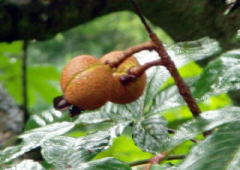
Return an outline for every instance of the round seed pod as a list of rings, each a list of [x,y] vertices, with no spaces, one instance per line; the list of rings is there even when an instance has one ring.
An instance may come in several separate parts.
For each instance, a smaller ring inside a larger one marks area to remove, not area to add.
[[[111,94],[110,101],[115,103],[124,104],[130,103],[138,99],[142,94],[146,85],[146,75],[145,73],[138,77],[134,80],[126,84],[122,83],[121,84],[120,78],[127,75],[130,68],[138,66],[140,66],[139,62],[137,60],[134,56],[131,56],[120,64],[118,67],[112,69],[114,79],[112,92]],[[122,55],[123,51],[114,51],[105,55],[101,58],[100,59],[102,63],[111,63],[111,61],[116,61],[118,57]]]
[[[89,110],[97,109],[106,103],[110,99],[113,84],[113,80],[111,68],[107,65],[102,63],[96,58],[92,56],[88,55],[81,55],[76,57],[69,61],[69,62],[64,68],[61,75],[61,80],[60,82],[61,88],[64,94],[65,99],[70,103],[80,108],[80,109]]]

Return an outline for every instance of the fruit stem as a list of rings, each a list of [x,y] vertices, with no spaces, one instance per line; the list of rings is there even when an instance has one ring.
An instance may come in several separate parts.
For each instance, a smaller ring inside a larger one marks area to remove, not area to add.
[[[129,57],[130,57],[135,53],[139,52],[143,50],[153,50],[154,48],[154,43],[153,45],[152,41],[144,43],[143,44],[132,47],[122,52],[124,53],[121,56],[120,55],[116,61],[109,62],[109,60],[106,64],[110,65],[112,67],[117,67],[125,60]]]
[[[159,60],[155,60],[144,64],[143,65],[130,68],[128,72],[129,72],[130,75],[135,75],[137,77],[141,76],[146,70],[154,66],[164,65],[163,64],[163,63],[161,59],[157,59]]]
[[[67,100],[63,97],[65,96],[58,96],[54,98],[53,101],[53,105],[56,110],[64,110],[71,106],[71,104],[67,102]]]

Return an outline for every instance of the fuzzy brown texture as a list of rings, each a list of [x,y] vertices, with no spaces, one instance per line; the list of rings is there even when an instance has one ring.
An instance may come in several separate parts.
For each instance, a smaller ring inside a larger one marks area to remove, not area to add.
[[[112,86],[113,78],[111,72],[111,68],[107,65],[102,64],[99,60],[91,56],[86,55],[82,55],[72,59],[65,67],[62,73],[61,78],[61,87],[64,93],[64,96],[68,102],[82,109],[87,110],[91,110],[96,109],[100,107],[106,103],[110,97]]]
[[[142,94],[144,90],[146,83],[146,74],[144,73],[135,80],[125,85],[120,82],[120,77],[127,75],[128,75],[128,71],[132,68],[140,65],[136,58],[132,56],[122,62],[118,67],[114,68],[113,69],[112,67],[114,80],[112,93],[111,96],[110,101],[115,103],[124,104],[130,103],[138,99]],[[113,51],[103,56],[100,60],[104,63],[111,63],[117,60],[118,60],[119,57],[123,55],[123,51]]]
[[[69,61],[65,67],[64,68],[61,75],[61,79],[60,81],[61,87],[63,91],[64,92],[67,86],[70,81],[75,75],[80,73],[85,70],[91,66],[95,64],[99,64],[99,62],[95,57],[88,55],[82,55],[75,57]]]

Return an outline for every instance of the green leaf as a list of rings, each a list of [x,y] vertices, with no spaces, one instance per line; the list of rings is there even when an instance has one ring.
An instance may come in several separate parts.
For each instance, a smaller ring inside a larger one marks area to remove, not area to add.
[[[164,151],[168,151],[174,148],[180,144],[187,140],[192,139],[197,135],[205,131],[207,131],[225,124],[237,121],[240,121],[240,108],[238,107],[229,107],[218,110],[203,112],[199,118],[190,121],[180,126],[173,136],[169,137],[164,140],[159,142],[162,146],[162,148],[161,152]]]
[[[83,125],[91,124],[100,123],[108,121],[112,121],[112,120],[109,115],[105,112],[103,111],[103,107],[102,109],[97,110],[83,113],[79,115],[77,119],[75,121],[76,124],[85,124]]]
[[[7,170],[45,170],[44,166],[43,168],[41,164],[32,160],[24,160],[19,163],[10,168],[4,169]]]
[[[87,163],[80,164],[77,168],[77,169],[86,170],[130,170],[132,169],[128,166],[129,165],[125,163],[110,157],[109,158],[105,158],[97,160],[91,161]]]
[[[61,135],[71,130],[75,125],[74,123],[68,122],[60,122],[62,123],[57,123],[46,126],[29,131],[26,132],[18,138],[21,138],[23,141],[19,144],[15,146],[8,147],[1,151],[0,152],[0,164],[8,162],[16,158],[33,149],[40,146],[42,143],[48,139],[52,138],[52,137]]]
[[[223,55],[208,64],[208,65],[204,70],[199,79],[195,82],[194,87],[193,95],[197,98],[200,99],[205,99],[211,96],[216,95],[227,92],[230,90],[236,90],[240,89],[240,73],[239,75],[240,69],[240,50],[234,50],[223,54]]]
[[[92,111],[88,111],[81,113],[75,121],[76,124],[82,124],[84,125],[93,124],[105,122],[112,122],[119,123],[133,120],[134,116],[135,115],[139,113],[134,110],[129,110],[127,107],[127,105],[114,104],[110,102],[109,102],[99,109]]]
[[[41,151],[44,158],[48,163],[52,164],[56,167],[61,168],[66,168],[70,166],[71,166],[72,163],[70,162],[72,158],[71,155],[73,155],[75,151],[76,152],[81,153],[81,152],[77,150],[79,148],[75,147],[75,143],[78,141],[74,138],[65,136],[57,136],[46,141],[41,145],[42,149]],[[84,149],[82,149],[82,153],[84,153],[85,153],[84,158],[89,157],[91,153],[89,151],[89,155],[88,152]]]
[[[198,39],[198,40],[182,42],[177,43],[169,47],[170,51],[170,56],[172,56],[171,52],[175,56],[176,56],[177,60],[181,60],[183,61],[187,59],[190,60],[196,61],[201,60],[208,57],[212,56],[215,54],[220,52],[221,48],[219,45],[219,43],[215,40],[208,37],[203,37],[205,38]]]
[[[161,86],[170,76],[166,69],[162,67],[156,67],[152,68],[151,72],[148,73],[148,79],[147,86],[145,92],[143,96],[144,103],[144,109],[143,107],[144,113],[147,113],[151,111],[151,109],[152,103],[154,99],[157,95],[159,91]]]
[[[201,170],[205,169],[216,170],[235,170],[239,169],[240,165],[240,122],[239,120],[234,122],[225,125],[225,126],[220,128],[214,133],[201,143],[194,147],[190,153],[184,161],[179,167],[176,168],[179,170],[184,170],[188,169],[195,170]]]
[[[46,160],[57,168],[60,169],[64,169],[70,166],[74,168],[78,167],[81,163],[86,162],[93,158],[98,153],[109,148],[112,144],[112,140],[118,136],[121,135],[125,128],[128,126],[129,122],[125,122],[127,123],[122,123],[118,124],[107,130],[94,133],[85,137],[80,138],[76,139],[75,138],[59,136],[59,137],[52,138],[44,142],[42,146],[42,154],[45,159]]]
[[[103,113],[103,114],[105,113],[109,118],[115,122],[121,122],[130,121],[134,119],[138,114],[139,116],[138,108],[140,107],[134,107],[135,104],[139,102],[137,101],[130,104],[125,105],[110,103],[112,102],[108,102],[101,110]],[[128,106],[132,106],[131,108]]]
[[[163,111],[177,107],[184,105],[186,105],[185,102],[182,97],[179,93],[178,88],[174,85],[175,86],[171,86],[160,91],[156,97],[154,99],[154,103],[151,110],[153,111],[149,114],[154,114],[163,112]]]
[[[167,169],[172,167],[172,166],[168,164],[164,164],[160,165],[158,164],[154,164],[152,165],[150,170],[167,170]]]
[[[137,123],[136,128],[133,132],[133,136],[136,144],[144,150],[155,153],[165,152],[166,151],[170,151],[187,140],[193,139],[197,135],[205,131],[207,131],[222,125],[239,120],[240,121],[240,107],[228,107],[218,110],[210,111],[202,113],[200,117],[183,124],[176,130],[175,134],[171,136],[167,136],[167,129],[164,123],[161,123],[160,119],[155,117],[158,115],[152,116],[152,123],[150,120],[146,125],[141,122],[147,121],[147,119]]]
[[[152,103],[151,112],[147,114],[149,115],[160,114],[164,115],[163,114],[170,109],[175,109],[178,107],[182,106],[186,106],[186,103],[183,98],[179,93],[179,91],[176,85],[175,84],[170,86],[162,88],[157,94],[154,98]],[[195,79],[197,78],[189,78],[184,80],[186,84],[190,87],[196,80]]]
[[[47,110],[39,114],[33,114],[28,121],[25,126],[25,130],[28,130],[44,126],[58,122],[67,121],[71,121],[71,118],[69,117],[69,113],[65,112],[61,112],[54,109],[49,109],[51,110]]]
[[[143,152],[140,148],[136,146],[132,138],[132,136],[124,134],[114,139],[114,141],[111,147],[105,151],[102,152],[97,155],[94,159],[98,159],[106,157],[113,157],[119,160],[126,162],[133,162],[139,160],[148,159],[152,157],[153,157],[153,155],[147,152]],[[126,128],[126,132],[127,134],[129,129],[130,131],[130,128],[129,127],[127,130]]]
[[[166,139],[167,137],[168,139],[168,130],[166,127],[166,122],[162,117],[158,115],[154,115],[154,116],[149,117],[140,121],[136,122],[133,127],[133,138],[135,142],[137,145],[138,146],[145,151],[153,153],[158,153],[159,150],[162,150],[161,145],[162,147],[161,141]]]

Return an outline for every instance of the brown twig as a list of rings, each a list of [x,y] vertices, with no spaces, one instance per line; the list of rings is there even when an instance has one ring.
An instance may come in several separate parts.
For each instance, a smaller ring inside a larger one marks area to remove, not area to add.
[[[143,43],[143,44],[132,47],[122,52],[124,53],[120,56],[119,57],[116,61],[108,62],[108,60],[106,64],[108,64],[112,67],[117,67],[119,65],[125,60],[129,57],[133,55],[133,54],[143,50],[153,50],[155,46],[154,45],[152,42],[145,42],[147,43]]]
[[[121,56],[118,56],[117,60],[113,61],[108,61],[105,63],[109,65],[112,67],[116,67],[122,63],[125,60],[130,57],[134,54],[143,50],[153,50],[155,49],[155,45],[150,41],[127,49],[124,51],[123,52]],[[142,66],[131,68],[128,75],[123,75],[125,76],[120,77],[120,82],[124,85],[125,85],[131,82],[136,80],[137,78],[137,77],[141,76],[142,73],[149,68],[156,65],[161,65],[161,60],[162,59],[147,63]]]
[[[184,99],[192,113],[192,114],[194,117],[198,117],[199,116],[201,112],[200,109],[197,104],[194,98],[192,97],[191,92],[188,86],[187,86],[177,70],[175,65],[171,59],[170,59],[168,55],[165,56],[161,58],[164,60],[162,60],[164,64],[162,65],[166,66],[166,67],[175,81],[176,84],[178,88],[179,92]],[[158,51],[158,52],[160,56],[160,51]],[[165,49],[161,49],[159,50],[163,50]]]
[[[147,159],[134,162],[130,163],[129,162],[129,166],[133,167],[134,166],[145,164],[150,163],[151,162],[153,158],[149,158],[151,159]],[[186,158],[185,157],[185,155],[172,155],[174,156],[170,156],[165,159],[167,160],[178,160]],[[155,156],[154,159],[156,160]],[[157,163],[159,163],[158,161]]]
[[[138,5],[134,0],[130,0],[132,3],[137,13],[145,27],[153,44],[155,45],[155,49],[157,53],[158,53],[162,60],[161,60],[164,66],[167,68],[171,75],[174,79],[179,91],[179,92],[184,99],[192,113],[193,116],[195,117],[199,116],[199,115],[201,112],[195,100],[192,96],[189,88],[185,83],[179,73],[174,63],[171,59],[167,52],[167,51],[163,45],[163,44],[158,38],[151,28],[147,23]]]
[[[157,155],[149,160],[149,163],[152,164],[157,164],[161,162],[165,159],[168,154],[169,153],[161,153]]]
[[[133,0],[130,0],[130,1],[135,9],[136,13],[137,13],[141,20],[141,21],[145,27],[145,28],[149,34],[153,33],[152,29],[151,28],[147,23],[143,15],[142,16],[142,12],[140,8],[137,3]]]
[[[133,67],[128,70],[128,74],[126,75],[121,76],[120,78],[120,82],[124,85],[125,85],[136,80],[139,77],[148,69],[152,67],[152,66],[163,65],[163,62],[162,64],[161,59],[157,59],[159,60],[155,60],[151,62],[145,63],[144,65]]]
[[[162,59],[157,59],[159,60],[155,60],[144,64],[140,66],[135,66],[137,67],[130,68],[129,73],[129,74],[134,75],[137,77],[141,76],[146,70],[153,66],[156,66],[163,65],[162,61],[160,60]]]
[[[23,44],[23,48],[22,65],[22,89],[23,105],[23,109],[24,113],[23,114],[25,124],[26,122],[27,121],[29,117],[28,108],[28,91],[27,74],[27,57],[28,41],[26,40],[24,40]]]

